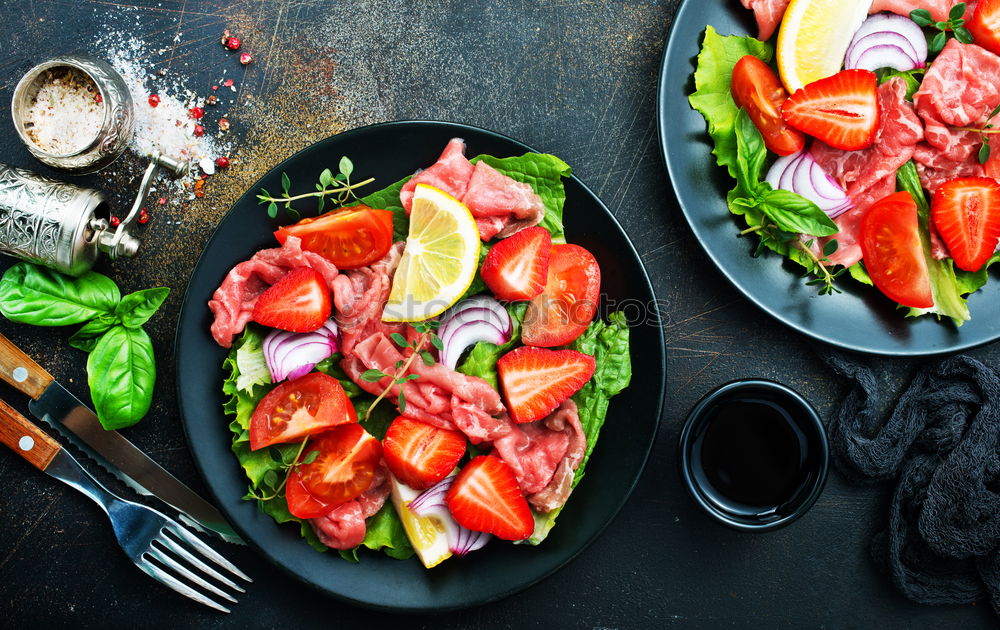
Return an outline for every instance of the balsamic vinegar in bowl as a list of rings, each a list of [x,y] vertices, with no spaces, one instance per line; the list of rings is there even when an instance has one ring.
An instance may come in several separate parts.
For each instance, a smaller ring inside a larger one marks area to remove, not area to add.
[[[824,429],[816,413],[808,402],[791,389],[772,381],[753,380],[731,383],[716,390],[701,400],[692,411],[682,432],[680,446],[681,473],[690,494],[699,505],[720,522],[739,529],[750,530],[772,529],[793,521],[811,507],[822,489],[828,465],[828,448]]]

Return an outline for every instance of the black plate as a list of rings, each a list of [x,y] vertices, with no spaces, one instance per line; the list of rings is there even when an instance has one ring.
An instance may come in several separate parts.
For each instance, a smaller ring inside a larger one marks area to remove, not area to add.
[[[271,233],[275,226],[253,197],[260,187],[280,191],[279,174],[287,171],[295,184],[307,190],[324,166],[334,166],[343,154],[353,158],[356,178],[375,177],[374,191],[434,162],[449,139],[458,135],[468,142],[468,155],[486,154],[505,157],[533,150],[509,138],[477,128],[442,122],[395,122],[361,128],[326,139],[294,155],[268,173],[241,198],[220,223],[196,266],[182,305],[175,344],[179,404],[188,441],[197,466],[224,514],[248,543],[286,572],[328,593],[359,605],[402,611],[458,609],[497,600],[530,586],[563,566],[597,537],[624,504],[644,467],[659,422],[665,374],[664,349],[658,314],[652,308],[632,329],[634,375],[631,387],[613,400],[599,444],[587,466],[587,474],[568,502],[549,538],[537,547],[495,542],[465,559],[452,559],[428,572],[416,558],[401,562],[363,549],[361,564],[347,563],[334,552],[318,553],[300,538],[297,525],[278,525],[252,503],[241,500],[248,484],[230,449],[229,420],[222,414],[222,361],[228,352],[216,345],[209,333],[211,318],[206,304],[230,268],[259,249],[275,246]],[[620,303],[651,305],[655,304],[652,288],[636,252],[619,224],[596,196],[574,177],[566,181],[566,232],[570,241],[590,249],[601,265],[605,298]]]
[[[693,71],[706,25],[712,25],[721,35],[756,35],[752,14],[735,2],[716,0],[685,0],[676,14],[663,56],[658,91],[658,119],[660,143],[674,191],[694,235],[716,267],[746,297],[776,319],[809,336],[845,349],[881,355],[903,356],[940,354],[977,346],[1000,338],[1000,282],[990,282],[968,300],[972,319],[959,328],[948,321],[938,322],[932,315],[909,319],[887,298],[871,287],[866,287],[844,276],[838,284],[844,293],[821,297],[800,278],[802,268],[770,252],[758,258],[750,257],[756,238],[737,239],[738,221],[726,210],[725,193],[735,185],[723,168],[716,165],[703,117],[689,106],[687,98],[693,91]]]

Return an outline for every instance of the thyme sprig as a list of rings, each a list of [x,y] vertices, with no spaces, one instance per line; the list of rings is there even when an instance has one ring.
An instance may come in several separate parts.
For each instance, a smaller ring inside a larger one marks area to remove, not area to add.
[[[353,163],[347,156],[342,156],[338,166],[339,172],[335,174],[328,168],[322,171],[316,184],[316,191],[292,196],[290,191],[291,181],[287,173],[281,173],[282,196],[274,197],[267,190],[262,188],[257,196],[259,206],[267,204],[267,212],[269,217],[276,218],[278,211],[279,204],[282,204],[288,216],[293,220],[298,221],[301,215],[298,210],[292,207],[291,202],[311,197],[317,198],[317,216],[325,210],[327,196],[332,196],[335,206],[342,206],[352,200],[358,200],[354,190],[373,182],[375,178],[369,178],[360,182],[352,183],[350,178],[354,168]]]
[[[280,460],[280,469],[285,470],[285,476],[278,484],[278,473],[273,469],[268,470],[264,475],[262,479],[263,483],[276,488],[271,495],[258,495],[251,486],[247,495],[260,501],[269,501],[279,496],[286,485],[292,471],[296,469],[301,465],[309,464],[315,461],[320,454],[318,450],[312,450],[307,453],[304,458],[302,456],[309,439],[308,437],[302,441],[296,454],[291,463],[285,463]],[[274,452],[271,457],[275,457]]]
[[[949,31],[954,34],[955,39],[964,44],[972,43],[974,38],[971,33],[965,26],[964,14],[967,4],[963,2],[955,5],[949,10],[948,21],[935,21],[927,9],[917,9],[910,12],[910,18],[921,27],[932,27],[940,31],[928,42],[928,50],[932,53],[939,53],[946,45]]]
[[[370,405],[366,413],[366,421],[378,403],[389,393],[393,386],[399,386],[397,402],[400,413],[405,412],[406,402],[405,393],[401,386],[405,383],[419,378],[418,374],[406,374],[418,355],[427,366],[433,365],[434,361],[433,356],[425,349],[428,342],[439,351],[443,349],[443,342],[435,333],[436,328],[441,324],[437,320],[413,323],[413,328],[421,335],[411,344],[401,333],[391,333],[390,338],[401,348],[409,348],[413,350],[411,354],[405,361],[401,360],[395,362],[393,373],[389,374],[379,369],[368,369],[359,376],[367,382],[377,382],[385,378],[391,378],[390,382],[376,398],[374,402]]]
[[[970,131],[980,133],[980,148],[978,152],[978,160],[980,164],[986,164],[990,157],[991,151],[989,140],[989,135],[1000,133],[1000,129],[995,128],[992,120],[1000,111],[1000,105],[997,105],[990,113],[982,127],[962,127],[954,128],[958,131]]]
[[[842,292],[835,284],[836,280],[848,269],[843,268],[831,273],[829,266],[830,262],[828,257],[838,249],[839,244],[836,239],[831,239],[824,244],[821,257],[812,250],[814,239],[803,242],[799,234],[783,231],[776,224],[766,221],[763,223],[749,227],[739,232],[737,236],[744,236],[755,233],[759,235],[757,246],[751,256],[758,257],[768,248],[764,239],[768,238],[785,243],[803,252],[806,257],[812,262],[812,269],[808,269],[801,277],[806,278],[812,274],[816,275],[805,282],[806,286],[814,286],[821,285],[818,291],[818,295],[829,295]]]

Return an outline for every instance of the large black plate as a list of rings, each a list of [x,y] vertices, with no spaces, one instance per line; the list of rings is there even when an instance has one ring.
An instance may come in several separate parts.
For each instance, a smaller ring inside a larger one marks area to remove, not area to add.
[[[957,351],[1000,339],[1000,282],[992,281],[968,300],[972,319],[959,328],[949,321],[939,322],[932,316],[908,318],[877,290],[863,286],[846,277],[838,284],[845,293],[821,297],[800,278],[801,268],[770,253],[759,258],[750,257],[756,239],[737,240],[738,222],[727,212],[725,196],[733,184],[724,170],[715,164],[703,117],[689,106],[687,97],[694,89],[692,76],[705,25],[712,25],[721,34],[756,34],[751,12],[743,9],[739,3],[719,0],[685,0],[677,12],[663,56],[658,91],[658,119],[660,143],[670,179],[684,215],[709,258],[736,288],[771,316],[808,336],[847,349],[881,355],[928,355]]]
[[[638,256],[619,224],[600,201],[575,177],[566,181],[566,230],[569,240],[590,249],[601,265],[605,298],[610,301],[648,307],[632,330],[634,376],[631,387],[612,401],[598,448],[588,463],[587,474],[568,503],[550,537],[539,547],[495,543],[465,559],[453,559],[427,572],[416,559],[398,561],[375,553],[364,553],[360,564],[347,563],[334,553],[317,553],[300,538],[297,525],[279,526],[252,503],[240,500],[246,490],[246,480],[229,448],[228,420],[222,415],[221,364],[227,352],[215,344],[209,333],[210,315],[206,304],[231,267],[261,248],[275,246],[271,234],[275,226],[253,196],[260,187],[280,191],[279,174],[286,171],[305,192],[324,166],[335,165],[343,154],[352,157],[357,178],[373,176],[384,186],[433,162],[450,137],[461,136],[468,142],[468,154],[519,155],[532,149],[507,137],[464,125],[435,122],[395,122],[361,128],[326,139],[294,155],[267,174],[238,201],[221,222],[197,264],[182,305],[175,344],[179,403],[188,440],[195,462],[221,509],[244,539],[278,567],[325,592],[357,604],[400,611],[457,609],[494,601],[524,589],[560,568],[593,541],[622,507],[644,467],[657,428],[662,404],[665,370],[664,347],[653,292]]]

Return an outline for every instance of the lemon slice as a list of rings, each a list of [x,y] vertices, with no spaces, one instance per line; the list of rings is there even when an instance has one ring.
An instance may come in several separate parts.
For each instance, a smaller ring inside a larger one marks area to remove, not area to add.
[[[440,314],[457,301],[465,293],[475,276],[478,266],[480,246],[479,231],[474,219],[466,206],[442,190],[419,183],[414,192],[408,236],[406,246],[394,276],[391,291],[383,313],[383,321],[422,321]]]
[[[791,0],[785,12],[778,35],[776,57],[780,77],[789,94],[814,81],[833,75],[841,69],[847,49],[854,33],[865,19],[872,4],[872,0]]]
[[[419,517],[408,508],[409,503],[420,495],[420,491],[413,489],[398,481],[394,476],[390,475],[391,483],[391,500],[402,522],[407,536],[417,555],[425,567],[430,569],[453,555],[449,548],[444,528],[438,519],[431,517]]]

